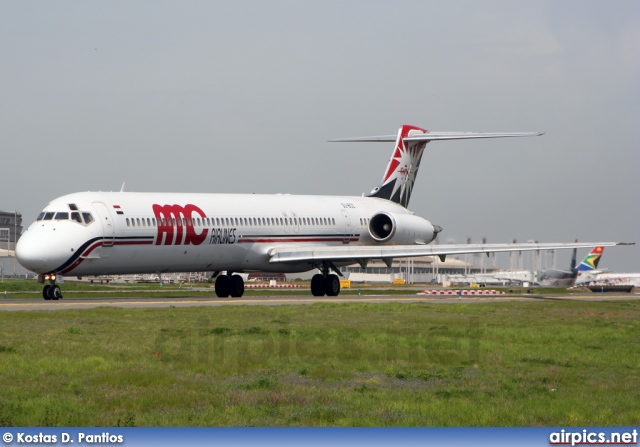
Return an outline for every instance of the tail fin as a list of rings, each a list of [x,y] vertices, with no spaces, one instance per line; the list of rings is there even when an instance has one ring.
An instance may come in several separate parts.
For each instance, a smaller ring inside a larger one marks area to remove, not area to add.
[[[590,253],[586,256],[577,269],[578,272],[582,272],[595,270],[597,267],[604,250],[604,246],[599,246],[592,249]]]
[[[393,154],[386,169],[381,184],[372,190],[368,197],[383,198],[400,204],[407,208],[423,152],[427,142],[434,140],[445,140],[531,136],[539,136],[544,134],[537,132],[496,133],[448,132],[431,132],[415,126],[405,124],[399,130],[398,135],[388,135],[372,137],[364,137],[330,140],[332,142],[396,142]]]
[[[424,149],[428,141],[405,141],[405,138],[425,134],[426,130],[410,125],[403,125],[399,130],[393,155],[389,162],[380,185],[373,190],[368,196],[382,198],[398,203],[407,208]]]
[[[576,267],[577,259],[577,248],[574,248],[572,254],[572,256],[570,266],[570,272],[571,272],[575,275],[577,271]]]

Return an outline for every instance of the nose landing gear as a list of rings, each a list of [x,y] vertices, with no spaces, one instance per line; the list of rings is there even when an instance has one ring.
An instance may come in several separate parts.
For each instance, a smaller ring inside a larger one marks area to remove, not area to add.
[[[51,275],[53,279],[50,278],[48,279],[50,283],[44,286],[42,294],[45,300],[58,300],[63,298],[61,290],[59,286],[55,284],[55,275]]]

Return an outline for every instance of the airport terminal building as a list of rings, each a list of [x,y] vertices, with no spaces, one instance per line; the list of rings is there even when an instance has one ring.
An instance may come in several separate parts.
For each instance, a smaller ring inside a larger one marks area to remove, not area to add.
[[[355,282],[391,282],[395,279],[404,279],[407,284],[436,282],[440,283],[452,274],[462,275],[486,273],[492,273],[500,270],[497,266],[472,263],[453,257],[447,257],[443,262],[436,256],[426,256],[422,257],[395,259],[388,265],[382,261],[376,260],[369,262],[365,268],[357,264],[353,264],[340,269],[347,278]]]
[[[0,211],[0,250],[10,250],[13,252],[16,243],[22,232],[22,215],[16,211]]]
[[[17,276],[24,277],[30,273],[17,262],[15,258],[15,246],[21,235],[23,230],[22,223],[22,215],[17,211],[0,211],[0,276]]]

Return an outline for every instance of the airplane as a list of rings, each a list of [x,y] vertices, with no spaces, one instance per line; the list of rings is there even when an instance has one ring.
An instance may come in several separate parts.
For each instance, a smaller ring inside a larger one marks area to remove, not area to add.
[[[604,288],[610,290],[630,291],[634,287],[640,287],[640,273],[613,273],[606,270],[597,270],[598,265],[604,248],[596,247],[578,268],[580,274],[576,282],[576,286],[585,286],[595,291],[600,291]],[[597,253],[596,248],[602,248]]]
[[[335,142],[396,142],[380,184],[366,196],[342,196],[269,194],[157,193],[133,192],[82,192],[66,195],[52,200],[20,238],[16,248],[16,256],[21,265],[38,274],[38,280],[43,284],[43,299],[62,299],[60,286],[65,276],[136,274],[161,274],[169,272],[213,272],[217,297],[241,297],[244,292],[244,281],[238,273],[257,272],[293,273],[319,269],[310,282],[312,296],[337,296],[340,291],[340,266],[357,263],[364,268],[371,259],[381,259],[389,266],[394,258],[436,255],[443,259],[448,255],[468,253],[484,253],[620,245],[614,242],[582,243],[554,243],[429,245],[443,229],[407,209],[425,146],[431,141],[488,138],[541,136],[538,132],[503,133],[433,132],[411,125],[403,125],[396,135],[329,140]]]
[[[548,269],[542,272],[538,281],[541,286],[568,287],[574,286],[578,277],[582,272],[592,271],[596,269],[604,250],[604,246],[597,246],[590,251],[580,264],[576,267],[577,248],[573,252],[569,271],[562,270]]]

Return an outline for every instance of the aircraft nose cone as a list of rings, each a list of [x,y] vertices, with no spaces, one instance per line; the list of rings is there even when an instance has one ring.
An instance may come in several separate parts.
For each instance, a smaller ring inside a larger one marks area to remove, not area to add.
[[[44,247],[45,243],[44,239],[36,237],[32,237],[28,234],[24,234],[18,241],[15,251],[17,260],[24,268],[37,273],[47,273],[39,270],[46,266],[47,259]]]

